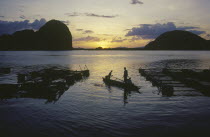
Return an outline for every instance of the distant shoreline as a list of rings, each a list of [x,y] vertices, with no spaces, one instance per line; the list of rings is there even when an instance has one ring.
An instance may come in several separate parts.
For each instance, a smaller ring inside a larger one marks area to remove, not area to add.
[[[159,49],[154,50],[150,49],[152,50],[146,49],[133,48],[130,48],[126,49],[79,49],[65,50],[0,50],[0,52],[3,51],[68,51],[83,50],[98,51],[210,51],[210,50],[169,50],[163,49],[159,50]]]

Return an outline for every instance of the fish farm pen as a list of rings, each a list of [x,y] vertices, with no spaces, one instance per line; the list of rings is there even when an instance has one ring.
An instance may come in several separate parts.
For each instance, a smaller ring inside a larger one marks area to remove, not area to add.
[[[146,80],[151,82],[153,86],[156,86],[163,96],[168,96],[179,95],[180,92],[186,92],[191,94],[192,95],[201,95],[210,96],[210,90],[209,92],[210,86],[210,70],[206,69],[169,69],[165,68],[161,69],[145,69],[139,68],[139,72],[142,76],[146,78]]]
[[[68,90],[70,86],[74,85],[76,82],[86,78],[89,77],[89,70],[77,71],[73,71],[68,69],[60,68],[47,68],[49,69],[44,69],[37,71],[33,71],[25,73],[20,73],[16,74],[16,81],[13,83],[0,84],[0,99],[19,98],[36,98],[45,99],[48,101],[45,103],[52,102],[56,102],[66,90]],[[12,71],[8,68],[2,68],[1,75],[8,74]]]

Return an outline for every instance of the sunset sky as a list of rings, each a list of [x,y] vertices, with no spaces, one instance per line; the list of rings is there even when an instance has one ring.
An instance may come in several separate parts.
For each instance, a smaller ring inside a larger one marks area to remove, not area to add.
[[[187,30],[199,35],[206,39],[210,39],[210,0],[0,0],[0,34],[10,33],[11,34],[17,30],[28,29],[38,30],[47,20],[55,19],[63,21],[69,28],[73,36],[73,47],[94,48],[101,46],[105,48],[112,47],[139,47],[143,46],[164,32],[178,29],[179,30]]]

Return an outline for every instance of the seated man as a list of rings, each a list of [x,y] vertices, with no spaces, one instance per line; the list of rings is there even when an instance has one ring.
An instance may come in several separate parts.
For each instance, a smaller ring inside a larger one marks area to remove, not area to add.
[[[130,84],[132,84],[131,78],[129,78],[128,80],[127,78],[127,83]]]
[[[112,69],[110,72],[106,77],[106,79],[110,79],[112,75]]]

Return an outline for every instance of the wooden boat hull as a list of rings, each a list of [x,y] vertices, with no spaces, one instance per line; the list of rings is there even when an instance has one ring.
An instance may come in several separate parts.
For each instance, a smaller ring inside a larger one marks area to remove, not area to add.
[[[123,88],[129,91],[139,91],[140,88],[136,86],[133,84],[125,83],[120,81],[109,79],[103,78],[104,83],[110,86],[114,86],[118,87]]]

